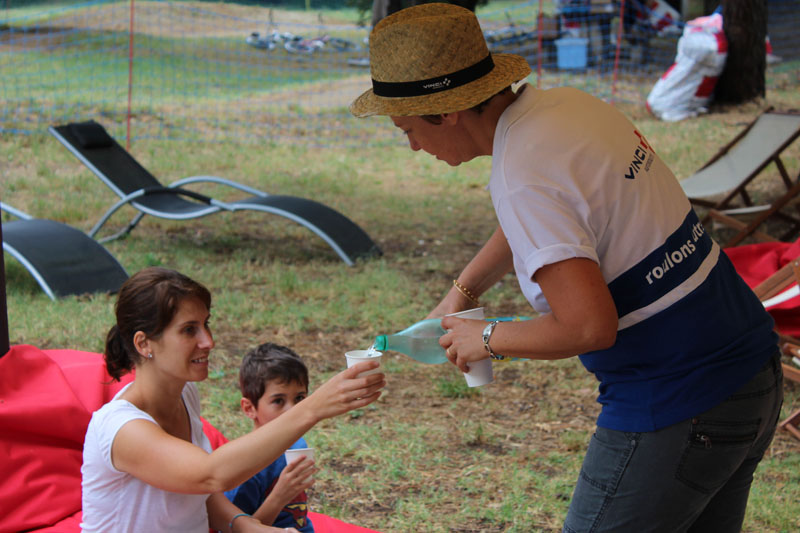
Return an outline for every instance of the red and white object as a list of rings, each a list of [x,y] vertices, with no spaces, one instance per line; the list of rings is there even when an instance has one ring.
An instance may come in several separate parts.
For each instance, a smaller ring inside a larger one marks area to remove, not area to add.
[[[687,22],[679,42],[675,61],[656,83],[647,98],[647,108],[657,117],[666,121],[677,121],[692,117],[707,111],[706,107],[711,100],[718,79],[724,67],[727,56],[728,44],[722,28],[722,16],[716,14]]]
[[[680,13],[663,0],[651,0],[646,3],[648,20],[650,25],[660,34],[675,34],[680,33],[680,28],[677,23],[681,18]]]

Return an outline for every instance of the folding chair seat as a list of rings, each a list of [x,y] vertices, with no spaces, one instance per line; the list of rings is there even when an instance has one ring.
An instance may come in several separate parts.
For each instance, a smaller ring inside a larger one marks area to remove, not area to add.
[[[3,249],[16,259],[27,269],[47,295],[52,299],[65,296],[99,292],[115,293],[129,276],[117,260],[99,243],[81,231],[62,223],[45,219],[37,219],[0,201],[0,209],[20,219],[4,222],[2,228]]]
[[[767,110],[759,116],[697,172],[681,181],[682,187],[693,204],[709,209],[703,220],[704,224],[712,219],[737,230],[736,234],[725,243],[725,247],[738,245],[742,240],[751,235],[762,241],[790,240],[800,232],[800,205],[794,207],[796,212],[786,209],[800,194],[800,175],[795,180],[790,177],[780,156],[800,135],[800,113]],[[775,163],[786,192],[766,205],[755,205],[746,187],[771,163]],[[769,217],[775,217],[789,223],[790,227],[785,233],[777,238],[759,229]],[[754,217],[748,223],[736,217],[747,215]],[[739,204],[734,203],[737,198],[741,199]]]
[[[49,131],[120,198],[100,219],[88,235],[94,237],[109,218],[121,207],[129,205],[138,210],[138,214],[120,231],[99,241],[104,242],[124,235],[131,231],[146,214],[161,218],[175,220],[187,220],[225,211],[253,210],[280,215],[306,227],[323,239],[348,265],[353,265],[356,259],[380,255],[380,249],[358,225],[334,209],[313,200],[292,196],[270,194],[228,179],[214,176],[194,176],[181,179],[164,186],[109,135],[101,124],[91,121],[49,127]],[[241,200],[224,202],[181,187],[189,183],[213,183],[233,188],[251,195]]]

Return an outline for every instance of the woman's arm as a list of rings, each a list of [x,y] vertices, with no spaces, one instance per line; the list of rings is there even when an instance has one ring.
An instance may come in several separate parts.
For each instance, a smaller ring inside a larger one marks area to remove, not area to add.
[[[491,287],[513,268],[513,257],[506,238],[499,224],[494,233],[459,275],[457,281],[477,298]],[[427,318],[436,318],[452,313],[476,307],[475,303],[466,296],[454,284],[441,301],[430,313]]]
[[[535,280],[540,286],[552,311],[527,321],[498,323],[489,343],[494,353],[509,356],[536,359],[559,359],[581,354],[589,351],[608,348],[615,343],[618,323],[616,308],[607,285],[597,264],[590,259],[578,258],[563,261],[541,267],[535,274]],[[446,317],[442,321],[442,326],[453,331],[441,337],[440,344],[449,350],[448,358],[464,372],[468,362],[483,359],[489,356],[483,344],[482,334],[487,322]]]
[[[129,473],[148,484],[170,492],[202,494],[210,494],[230,489],[240,484],[273,461],[319,421],[370,404],[379,397],[381,388],[386,384],[382,373],[357,378],[358,374],[377,367],[378,362],[370,361],[353,366],[330,379],[304,400],[282,415],[250,433],[224,444],[209,454],[197,446],[168,434],[154,423],[141,419],[128,422],[118,432],[112,444],[112,462],[118,470]]]

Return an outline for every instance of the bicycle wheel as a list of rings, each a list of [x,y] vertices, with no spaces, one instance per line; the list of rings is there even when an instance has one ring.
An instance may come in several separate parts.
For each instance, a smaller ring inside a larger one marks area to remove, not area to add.
[[[293,40],[284,42],[284,47],[287,51],[291,53],[302,54],[312,54],[319,46],[311,40]]]
[[[325,45],[325,48],[334,50],[338,52],[355,52],[361,50],[361,46],[354,42],[346,39],[340,38],[333,38],[328,39]]]
[[[258,32],[252,32],[246,39],[246,43],[256,48],[263,49],[271,50],[275,48],[275,43],[267,36],[261,37]]]

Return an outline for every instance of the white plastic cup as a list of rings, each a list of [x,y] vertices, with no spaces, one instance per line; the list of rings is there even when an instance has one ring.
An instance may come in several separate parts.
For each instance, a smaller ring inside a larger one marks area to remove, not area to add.
[[[361,362],[374,360],[380,363],[383,353],[373,350],[352,350],[345,353],[345,355],[347,362],[347,367],[349,368]],[[378,368],[360,373],[357,377],[361,377],[381,372],[380,366]]]
[[[475,319],[482,320],[485,318],[484,311],[484,307],[479,307],[470,309],[458,312],[445,315],[445,316],[449,316],[466,319]]]
[[[309,459],[313,461],[315,456],[313,448],[296,448],[292,449],[287,449],[284,453],[285,458],[287,465],[295,461],[301,456],[305,456]],[[309,476],[305,481],[309,481],[313,479],[313,476]]]
[[[493,373],[492,360],[488,357],[479,361],[471,362],[468,364],[470,371],[463,374],[469,387],[478,387],[493,382]],[[485,318],[483,306],[463,311],[446,315],[466,319],[471,319],[482,320]]]
[[[469,387],[476,387],[485,385],[489,383],[493,382],[493,371],[492,360],[487,357],[486,359],[470,362],[468,364],[470,371],[463,374]]]

